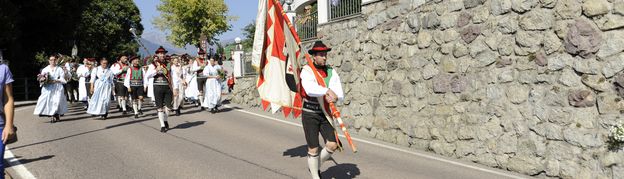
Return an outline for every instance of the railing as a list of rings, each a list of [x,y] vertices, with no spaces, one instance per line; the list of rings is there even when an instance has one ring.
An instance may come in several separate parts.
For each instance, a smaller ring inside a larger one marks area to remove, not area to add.
[[[317,11],[315,11],[307,15],[303,14],[299,15],[296,16],[298,17],[296,20],[297,33],[302,41],[317,38],[317,34],[318,16]]]
[[[329,19],[330,21],[345,18],[354,15],[360,14],[361,12],[361,8],[362,0],[328,0],[329,7],[329,15],[330,13]]]
[[[34,100],[37,99],[40,94],[41,90],[38,83],[35,78],[14,78],[13,87],[13,95],[16,101]]]

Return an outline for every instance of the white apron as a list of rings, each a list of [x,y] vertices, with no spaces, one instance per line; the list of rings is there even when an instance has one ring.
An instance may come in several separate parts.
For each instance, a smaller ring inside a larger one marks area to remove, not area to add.
[[[100,67],[96,68],[91,75],[91,81],[94,85],[94,92],[89,102],[89,106],[87,110],[87,114],[98,115],[102,115],[107,114],[111,98],[113,83],[114,76],[110,69]]]
[[[89,75],[90,77],[90,72],[88,68],[84,65],[81,65],[77,70],[77,72],[76,72],[79,78],[78,98],[78,101],[87,101],[88,99],[88,90],[86,84],[86,79]]]
[[[212,108],[217,107],[215,106],[219,104],[221,95],[221,86],[219,82],[216,78],[208,78],[206,81],[205,89],[204,87],[205,95],[204,100],[202,104],[203,107]],[[203,71],[204,75],[212,77],[218,76],[218,71],[216,70],[218,69],[213,66],[206,66]]]
[[[62,115],[67,112],[67,104],[66,97],[64,91],[63,85],[66,81],[64,77],[64,71],[59,67],[54,67],[48,66],[43,69],[41,73],[48,73],[50,79],[59,81],[59,83],[54,83],[43,85],[41,90],[41,94],[39,97],[33,115],[42,115],[51,116],[57,114]]]

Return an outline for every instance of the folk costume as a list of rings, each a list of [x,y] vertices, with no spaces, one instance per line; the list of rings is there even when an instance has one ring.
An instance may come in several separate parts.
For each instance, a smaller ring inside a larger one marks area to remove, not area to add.
[[[132,67],[128,68],[128,69],[125,75],[123,84],[128,90],[132,99],[132,106],[134,113],[135,118],[139,118],[139,115],[143,114],[141,109],[142,105],[142,101],[144,96],[144,78],[145,74],[142,67],[137,63],[132,63]],[[138,61],[138,57],[132,57],[130,61]]]
[[[184,79],[187,85],[185,91],[184,90],[185,97],[191,101],[196,101],[200,98],[198,98],[199,92],[197,84],[196,76],[195,72],[191,70],[193,64],[189,63],[184,66],[184,71],[186,72],[185,79]]]
[[[60,115],[64,115],[68,111],[67,106],[67,102],[63,87],[62,85],[66,83],[64,71],[61,66],[55,66],[49,65],[42,70],[40,75],[45,76],[45,81],[41,85],[41,94],[38,99],[37,104],[34,110],[34,115],[52,117],[51,122],[56,122],[60,120]]]
[[[203,111],[204,107],[202,104],[204,98],[203,98],[205,94],[205,89],[207,78],[205,75],[204,70],[208,65],[205,59],[200,57],[198,57],[193,63],[191,67],[191,71],[195,72],[195,77],[197,85],[198,95],[197,95],[199,100],[198,101],[200,106]],[[205,55],[205,51],[201,48],[197,54],[201,56]]]
[[[203,71],[203,76],[207,77],[207,79],[205,83],[205,98],[203,99],[202,106],[211,110],[209,111],[213,113],[217,112],[217,105],[219,104],[221,95],[221,86],[218,79],[219,75],[218,70],[219,70],[218,66],[217,66],[213,64],[213,65],[206,66]]]
[[[313,153],[308,152],[308,165],[313,178],[320,178],[320,167],[322,163],[330,158],[335,149],[330,149],[327,147],[330,142],[337,143],[336,133],[333,124],[333,119],[330,115],[328,104],[324,97],[328,94],[330,89],[335,93],[338,100],[342,100],[343,96],[343,91],[338,73],[332,68],[325,65],[309,64],[303,67],[300,75],[301,79],[301,84],[304,90],[303,94],[304,100],[303,106],[302,123],[307,144],[309,149],[317,149],[320,147],[318,138],[319,132],[327,142],[326,147],[319,152]],[[318,40],[310,51],[308,52],[313,55],[319,52],[327,52],[332,50]],[[323,81],[317,81],[317,74],[321,77]],[[327,88],[319,84],[321,83],[326,84]]]
[[[166,66],[161,59],[156,59],[153,64],[157,68],[150,68],[147,73],[147,77],[153,79],[153,88],[156,105],[158,112],[158,116],[161,127],[161,132],[165,132],[169,129],[169,125],[167,120],[168,116],[165,112],[165,106],[170,109],[172,108],[172,99],[171,78],[170,73]]]
[[[185,68],[181,65],[179,61],[177,62],[179,63],[171,65],[172,87],[174,91],[177,91],[177,95],[174,96],[173,103],[173,111],[175,111],[177,117],[180,115],[180,111],[184,101],[184,96],[186,83],[184,79],[185,79],[187,73]]]
[[[92,70],[91,77],[91,84],[93,91],[92,96],[89,102],[89,106],[86,113],[93,115],[98,115],[105,119],[107,118],[111,96],[113,88],[114,76],[113,72],[107,67],[100,66]]]
[[[86,104],[88,100],[88,88],[90,87],[85,84],[90,81],[90,68],[86,64],[90,62],[86,59],[85,59],[83,64],[81,64],[78,68],[76,72],[79,79],[78,82],[78,101],[80,101]]]
[[[120,105],[120,110],[122,110],[122,114],[127,114],[127,103],[128,89],[124,84],[125,79],[129,66],[127,63],[122,61],[121,59],[127,57],[123,56],[122,56],[119,61],[112,65],[111,68],[112,73],[115,75],[115,94],[119,107]]]

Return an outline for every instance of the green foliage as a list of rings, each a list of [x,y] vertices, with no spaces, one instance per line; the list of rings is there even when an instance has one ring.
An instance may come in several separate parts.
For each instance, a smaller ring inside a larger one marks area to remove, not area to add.
[[[251,23],[245,26],[242,30],[243,30],[243,34],[245,37],[245,38],[242,42],[243,48],[246,49],[250,49],[252,48],[255,34],[255,22],[251,22]]]
[[[131,25],[137,28],[139,36],[143,29],[140,23],[140,15],[138,9],[132,0],[117,0],[113,1],[103,0],[28,0],[24,1],[8,0],[0,0],[0,49],[4,49],[4,56],[11,64],[11,69],[25,69],[12,71],[16,77],[30,77],[38,72],[38,68],[47,64],[47,56],[51,54],[70,54],[75,43],[78,48],[78,55],[84,57],[111,57],[123,54],[135,54],[138,46],[128,31]]]
[[[135,27],[139,36],[144,29],[140,23],[141,20],[139,10],[132,0],[119,0],[115,1],[101,0],[94,0],[86,8],[81,17],[80,23],[78,27],[79,31],[77,31],[79,52],[79,56],[96,56],[107,57],[112,60],[121,55],[136,54],[139,46],[134,39],[133,35],[129,31],[130,27]]]
[[[218,54],[219,56],[224,54],[225,53],[225,49],[224,49],[223,45],[219,44],[221,43],[216,43],[217,47],[216,52],[217,56]]]
[[[227,23],[234,18],[226,16],[228,9],[223,0],[161,0],[161,4],[158,6],[158,10],[161,12],[161,16],[154,19],[154,25],[164,31],[169,31],[168,40],[177,46],[182,47],[187,44],[193,44],[199,47],[200,38],[203,34],[211,45],[216,41],[216,36],[225,32],[232,27]]]

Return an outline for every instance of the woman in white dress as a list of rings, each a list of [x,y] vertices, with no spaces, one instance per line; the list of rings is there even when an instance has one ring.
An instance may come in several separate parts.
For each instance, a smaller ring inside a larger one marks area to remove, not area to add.
[[[203,75],[207,77],[206,83],[205,86],[205,95],[204,99],[202,103],[202,107],[209,108],[211,113],[214,113],[218,111],[217,105],[219,104],[221,95],[221,86],[218,79],[219,77],[219,72],[218,74],[219,67],[216,66],[216,62],[212,57],[210,60],[210,65],[206,66],[203,71]]]
[[[83,64],[79,66],[76,72],[78,77],[79,77],[78,97],[78,101],[80,101],[84,103],[85,104],[84,109],[87,109],[88,105],[88,90],[87,83],[89,82],[91,65],[90,66],[90,62],[86,57],[83,61]]]
[[[89,106],[87,110],[88,114],[101,116],[103,119],[107,119],[109,107],[112,92],[114,75],[108,66],[108,61],[105,57],[100,60],[100,65],[92,71],[91,76],[91,82],[90,91],[92,92],[92,96],[89,102]]]
[[[38,99],[36,107],[34,111],[34,115],[52,117],[51,122],[54,123],[60,121],[60,115],[67,113],[67,104],[66,97],[64,91],[63,86],[66,82],[63,69],[57,65],[57,59],[54,55],[49,58],[49,66],[45,67],[42,71],[40,75],[47,75],[47,79],[41,84],[41,94]]]

